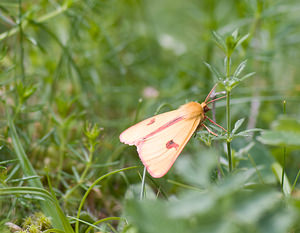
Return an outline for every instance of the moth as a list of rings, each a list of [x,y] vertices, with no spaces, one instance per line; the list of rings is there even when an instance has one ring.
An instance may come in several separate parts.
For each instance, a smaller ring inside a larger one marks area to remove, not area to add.
[[[212,123],[226,131],[224,128],[213,121],[204,114],[211,109],[207,105],[213,102],[225,97],[225,96],[212,100],[208,102],[211,94],[218,84],[216,84],[208,94],[204,102],[200,103],[196,102],[190,102],[183,105],[176,110],[163,113],[144,120],[128,128],[120,134],[120,141],[129,145],[134,145],[137,147],[137,151],[142,162],[152,177],[159,178],[165,175],[169,170],[191,137],[198,128],[203,126],[211,133],[218,136],[208,128],[203,122],[207,119]]]

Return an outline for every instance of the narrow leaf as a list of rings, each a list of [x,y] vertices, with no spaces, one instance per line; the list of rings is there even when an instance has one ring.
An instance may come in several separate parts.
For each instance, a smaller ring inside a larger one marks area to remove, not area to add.
[[[24,150],[17,133],[16,130],[15,126],[7,110],[7,112],[8,124],[10,129],[10,133],[12,140],[13,150],[14,148],[17,157],[19,161],[25,176],[30,177],[37,176],[37,175]],[[34,187],[44,188],[43,187],[41,181],[38,179],[31,179],[30,181],[29,179],[29,184]]]
[[[225,56],[224,61],[224,71],[227,75],[227,68],[228,66],[231,67],[231,58],[230,58],[227,56]],[[230,76],[230,73],[229,74]]]
[[[237,43],[235,47],[237,47],[243,43],[249,36],[250,34],[249,33],[247,34],[238,40]]]
[[[6,113],[8,124],[10,130],[10,134],[12,139],[12,144],[22,169],[25,176],[30,177],[38,176],[37,175],[25,152],[23,147],[16,130],[15,126],[7,108],[6,109]],[[49,202],[41,201],[42,208],[45,214],[48,216],[52,217],[52,221],[53,225],[61,230],[63,230],[63,229],[60,218],[57,215],[57,213],[53,207]],[[41,179],[29,179],[28,182],[32,187],[43,189],[43,186],[40,180]]]
[[[244,76],[240,78],[240,81],[242,81],[254,75],[256,72],[253,72],[249,73]]]
[[[16,179],[9,180],[9,182],[17,182],[29,180],[34,179],[38,179],[41,177],[37,176],[30,176],[28,177],[24,177]]]
[[[110,176],[111,175],[121,172],[131,169],[138,168],[135,166],[131,166],[133,167],[129,167],[113,171],[106,174],[102,176],[92,183],[91,185],[83,196],[77,211],[77,215],[76,217],[77,219],[75,223],[75,232],[78,233],[79,233],[79,222],[81,210],[86,199],[88,195],[96,184],[97,184],[104,179]]]
[[[239,32],[238,34],[238,29],[235,30],[231,33],[233,34],[231,34],[235,41],[237,39]]]
[[[246,66],[247,62],[247,60],[246,60],[242,62],[241,62],[235,71],[233,76],[238,77],[242,71],[243,71]]]
[[[219,81],[223,80],[222,76],[218,70],[213,66],[205,62],[203,63],[208,67],[211,72],[218,80]]]
[[[53,200],[49,192],[41,188],[31,187],[7,187],[5,188],[0,188],[0,196],[13,195],[33,195],[38,196],[44,199],[48,200],[53,201]]]
[[[272,164],[272,170],[274,173],[277,179],[280,183],[281,185],[282,183],[282,166],[278,163],[276,162]],[[290,195],[291,193],[292,188],[289,181],[287,175],[286,177],[286,173],[284,173],[283,188],[283,193],[286,195]]]
[[[66,233],[64,231],[57,229],[53,229],[55,228],[51,229],[49,229],[42,232],[44,233]]]
[[[262,129],[256,128],[252,128],[254,129],[250,129],[239,132],[239,133],[234,135],[236,138],[236,136],[247,137],[251,136],[253,135],[249,133],[263,131]]]
[[[219,48],[221,48],[225,53],[226,49],[226,44],[224,40],[221,36],[221,35],[216,32],[217,31],[212,31],[212,35],[214,40]]]
[[[234,128],[232,131],[232,134],[235,134],[238,129],[239,129],[243,122],[244,122],[245,118],[241,118],[243,119],[240,119],[235,123]]]

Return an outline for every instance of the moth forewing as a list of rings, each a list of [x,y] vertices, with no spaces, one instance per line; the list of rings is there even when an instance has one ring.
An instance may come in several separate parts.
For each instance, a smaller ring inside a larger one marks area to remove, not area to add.
[[[166,174],[173,164],[193,134],[197,127],[200,121],[199,116],[198,118],[194,117],[195,118],[190,118],[184,119],[176,124],[168,127],[154,136],[143,141],[137,145],[139,156],[141,160],[146,167],[148,171],[153,177],[157,178],[161,177]]]
[[[136,145],[137,142],[145,137],[165,123],[168,122],[173,115],[176,110],[172,111],[171,111],[154,116],[146,119],[130,127],[121,133],[119,137],[121,142],[131,145]]]
[[[185,104],[181,106],[176,110],[171,111],[151,117],[136,124],[125,130],[120,136],[120,141],[127,144],[136,146],[140,158],[147,170],[153,177],[158,178],[166,174],[173,164],[195,131],[197,130],[198,126],[203,126],[207,128],[203,123],[206,118],[205,113],[210,110],[206,104],[216,101],[218,99],[207,102],[216,85],[215,85],[208,95],[203,103],[191,102]]]

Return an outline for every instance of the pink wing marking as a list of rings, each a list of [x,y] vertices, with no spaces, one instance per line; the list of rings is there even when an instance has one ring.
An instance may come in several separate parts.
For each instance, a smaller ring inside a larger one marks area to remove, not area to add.
[[[174,124],[184,119],[185,118],[181,116],[176,118],[175,118],[172,120],[168,122],[152,132],[141,139],[142,140],[144,140],[160,132],[168,127],[169,127]]]
[[[150,119],[152,120],[146,125],[150,125],[154,123],[155,122],[155,118]]]

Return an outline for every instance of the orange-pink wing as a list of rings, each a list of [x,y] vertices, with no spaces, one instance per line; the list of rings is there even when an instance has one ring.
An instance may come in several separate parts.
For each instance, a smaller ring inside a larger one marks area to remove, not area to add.
[[[120,141],[130,145],[136,145],[139,156],[147,170],[153,177],[157,178],[161,177],[167,173],[186,144],[196,129],[200,122],[201,116],[190,117],[190,114],[186,115],[185,116],[181,110],[176,110],[158,115],[145,120],[125,130],[120,136]]]
[[[144,137],[157,129],[165,123],[169,121],[172,119],[178,110],[174,110],[157,115],[144,120],[130,127],[124,131],[120,134],[120,141],[126,144],[131,145],[136,145],[136,143]]]

